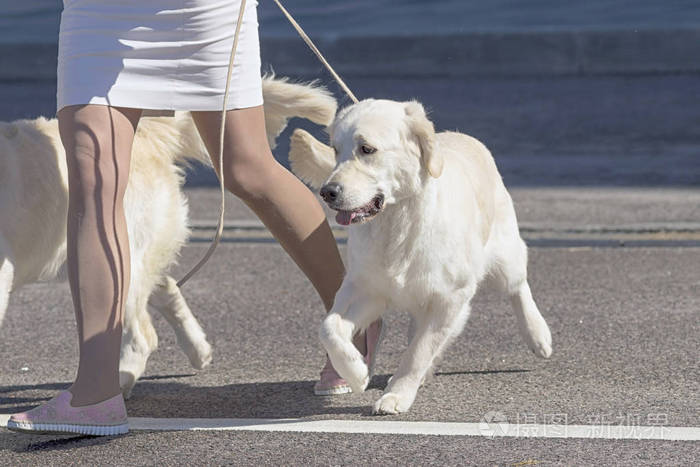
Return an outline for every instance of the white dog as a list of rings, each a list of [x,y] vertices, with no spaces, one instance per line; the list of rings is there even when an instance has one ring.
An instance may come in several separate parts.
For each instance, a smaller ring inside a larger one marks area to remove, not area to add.
[[[480,282],[489,274],[498,278],[510,297],[523,337],[535,355],[546,358],[551,355],[551,334],[532,297],[526,275],[527,249],[520,236],[512,202],[488,150],[478,140],[463,134],[448,132],[436,134],[421,105],[416,102],[403,103],[369,99],[341,110],[330,128],[332,149],[299,129],[293,135],[290,155],[293,171],[312,186],[322,186],[320,193],[330,208],[337,210],[337,223],[348,225],[347,274],[336,296],[333,308],[321,326],[320,337],[334,367],[355,391],[364,391],[369,381],[368,366],[352,342],[353,335],[366,327],[390,308],[407,311],[413,315],[415,330],[400,365],[374,409],[376,414],[394,414],[408,411],[413,403],[418,389],[437,358],[450,340],[460,333],[469,315],[470,303]]]
[[[159,310],[174,329],[179,344],[195,368],[201,369],[211,361],[211,348],[202,329],[188,307],[175,282],[165,271],[177,260],[179,252],[189,235],[187,202],[181,190],[183,179],[182,165],[193,159],[210,165],[206,150],[188,113],[176,113],[174,117],[142,118],[134,141],[129,182],[124,201],[131,251],[131,280],[126,306],[120,360],[120,383],[124,394],[128,397],[136,381],[144,372],[147,359],[157,345],[157,336],[147,309],[149,304]],[[68,198],[65,154],[59,139],[57,120],[39,119],[0,123],[0,325],[4,317],[10,292],[25,284],[59,276],[66,259],[66,221]],[[325,90],[310,85],[294,84],[278,79],[266,78],[263,83],[267,132],[271,146],[291,117],[300,116],[325,126],[333,119],[337,103]]]

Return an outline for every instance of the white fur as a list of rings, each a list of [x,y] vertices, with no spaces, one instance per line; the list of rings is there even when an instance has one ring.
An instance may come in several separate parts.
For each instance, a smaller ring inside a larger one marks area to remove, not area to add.
[[[368,371],[362,356],[352,343],[352,336],[378,318],[389,308],[411,312],[415,321],[414,335],[397,371],[373,409],[377,414],[393,414],[407,411],[414,401],[418,388],[449,341],[461,332],[470,312],[469,304],[480,282],[488,275],[496,276],[510,297],[523,338],[536,355],[546,358],[551,355],[551,334],[531,295],[526,273],[527,253],[525,244],[520,237],[513,205],[489,152],[478,140],[463,134],[448,132],[436,134],[421,105],[415,102],[402,103],[382,100],[366,100],[342,110],[331,127],[331,149],[304,134],[294,139],[292,153],[312,153],[311,161],[322,161],[313,171],[304,165],[305,179],[339,184],[343,189],[340,198],[328,203],[337,209],[351,210],[369,204],[379,192],[384,196],[384,207],[375,217],[349,226],[347,274],[336,296],[333,308],[320,327],[320,338],[335,368],[356,392],[364,390],[369,382]],[[377,150],[372,154],[362,153],[362,144]]]
[[[321,186],[328,177],[328,175],[335,167],[335,160],[333,151],[322,143],[318,141],[310,134],[306,131],[301,129],[295,129],[291,137],[290,146],[289,159],[292,170],[299,178],[311,186],[317,188]]]
[[[146,308],[151,305],[162,313],[175,331],[179,344],[195,368],[201,369],[211,362],[211,348],[201,327],[187,305],[174,281],[166,272],[176,259],[189,234],[187,202],[182,192],[183,175],[179,166],[193,160],[211,163],[189,114],[177,112],[174,118],[142,118],[134,140],[130,176],[124,202],[131,250],[131,281],[127,299],[120,359],[120,383],[124,394],[128,397],[136,381],[143,373],[148,357],[157,346],[157,336]],[[0,123],[0,326],[4,318],[10,292],[28,283],[56,278],[66,260],[67,176],[64,151],[59,139],[57,120],[39,119]],[[267,131],[271,146],[291,117],[300,116],[323,125],[329,124],[336,110],[335,100],[322,88],[267,77],[263,82]]]
[[[302,117],[311,121],[325,126],[331,123],[336,113],[337,103],[333,96],[325,88],[318,86],[313,83],[307,84],[298,84],[290,82],[287,78],[277,78],[273,75],[268,75],[263,80],[263,89],[266,129],[270,147],[275,148],[276,139],[286,126],[291,117]]]

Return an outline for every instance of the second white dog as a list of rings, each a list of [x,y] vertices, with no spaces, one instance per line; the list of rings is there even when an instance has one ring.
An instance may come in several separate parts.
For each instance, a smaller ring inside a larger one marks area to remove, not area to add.
[[[320,193],[330,208],[337,210],[337,223],[349,225],[347,274],[336,296],[333,308],[321,326],[320,337],[336,370],[357,392],[365,389],[371,376],[363,357],[352,343],[353,334],[366,327],[390,308],[410,312],[415,320],[415,330],[398,369],[374,407],[375,414],[392,414],[405,412],[410,408],[426,375],[449,341],[461,332],[470,312],[470,302],[480,282],[489,274],[499,279],[510,298],[524,339],[535,355],[546,358],[551,355],[551,334],[533,299],[527,280],[527,249],[520,236],[512,202],[489,152],[483,144],[468,135],[450,132],[436,134],[421,105],[416,102],[399,102],[369,99],[341,110],[330,128],[332,149],[299,129],[293,136],[290,158],[294,172],[313,186],[322,186]]]

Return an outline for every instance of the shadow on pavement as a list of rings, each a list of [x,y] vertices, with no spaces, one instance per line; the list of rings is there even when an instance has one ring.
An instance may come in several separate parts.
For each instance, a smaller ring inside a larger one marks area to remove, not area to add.
[[[71,384],[67,382],[57,382],[55,383],[36,384],[26,385],[0,386],[0,393],[9,393],[26,390],[62,390],[67,388]],[[2,399],[0,399],[1,404]]]
[[[78,448],[88,448],[99,445],[104,445],[110,443],[115,437],[106,436],[102,437],[79,435],[58,435],[54,434],[34,435],[20,433],[16,433],[7,431],[0,438],[0,450],[7,449],[17,453],[39,453],[49,451],[55,451],[72,450]],[[135,436],[131,433],[123,436]]]
[[[141,379],[135,387],[127,406],[130,416],[138,417],[217,418],[293,418],[330,415],[351,414],[370,415],[370,407],[346,407],[333,405],[338,399],[316,396],[313,392],[314,380],[276,382],[238,383],[222,386],[198,387],[179,382],[159,382]]]
[[[153,375],[142,377],[134,388],[132,397],[126,402],[130,417],[171,418],[287,418],[320,417],[327,415],[352,415],[371,416],[371,408],[358,401],[356,406],[336,406],[343,398],[315,396],[313,392],[314,380],[273,382],[239,383],[222,386],[195,386],[184,381],[162,382],[166,380],[192,378],[193,374]],[[54,391],[66,389],[70,383],[46,383],[48,384],[6,386],[0,387],[0,394],[7,393],[13,394],[0,397],[0,413],[15,413],[30,409],[52,397],[48,394],[29,395],[23,391]],[[531,369],[506,369],[502,370],[473,370],[442,372],[435,373],[434,377],[462,375],[482,375],[531,372]],[[391,374],[373,375],[367,390],[384,390],[391,378]]]
[[[21,412],[28,410],[51,398],[54,392],[67,389],[71,383],[63,382],[50,383],[27,385],[0,386],[0,414],[9,414]],[[23,391],[42,391],[41,394],[18,394]],[[42,392],[43,391],[50,391],[49,395]],[[17,405],[19,404],[28,404],[26,405]]]

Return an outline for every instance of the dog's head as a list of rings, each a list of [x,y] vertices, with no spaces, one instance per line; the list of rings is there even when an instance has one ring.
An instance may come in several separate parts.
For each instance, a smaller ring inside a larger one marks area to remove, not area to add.
[[[369,99],[343,109],[337,116],[330,128],[332,149],[307,140],[310,135],[296,134],[297,144],[305,141],[316,169],[323,167],[331,171],[323,183],[319,183],[321,169],[312,174],[310,170],[301,170],[310,176],[299,175],[314,185],[322,185],[320,193],[327,204],[338,212],[336,219],[340,224],[347,225],[369,221],[383,210],[385,206],[415,195],[428,177],[439,177],[442,171],[443,161],[438,152],[434,150],[434,127],[427,117],[421,104],[414,102],[401,102]],[[298,173],[299,163],[296,168],[293,160],[293,170]],[[299,160],[297,147],[295,159]]]

